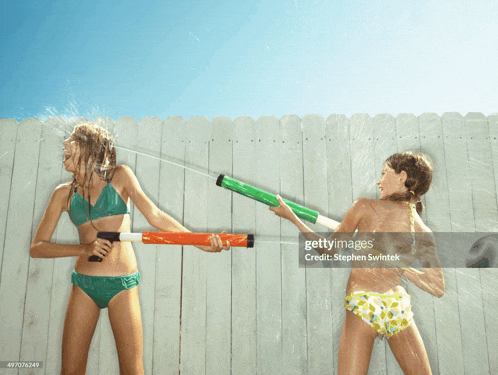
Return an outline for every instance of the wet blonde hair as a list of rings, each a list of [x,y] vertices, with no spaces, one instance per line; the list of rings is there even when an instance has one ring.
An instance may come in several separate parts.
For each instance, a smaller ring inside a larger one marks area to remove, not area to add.
[[[90,186],[94,172],[98,175],[100,179],[108,183],[112,180],[116,167],[116,158],[115,141],[111,134],[96,123],[89,122],[75,126],[72,136],[74,141],[78,144],[80,152],[79,158],[76,162],[76,170],[73,175],[70,192],[68,196],[68,205],[77,186],[76,178],[81,172],[81,168],[84,168],[83,172],[84,178],[83,186]],[[88,209],[89,219],[91,222],[90,209],[90,193],[88,190]]]

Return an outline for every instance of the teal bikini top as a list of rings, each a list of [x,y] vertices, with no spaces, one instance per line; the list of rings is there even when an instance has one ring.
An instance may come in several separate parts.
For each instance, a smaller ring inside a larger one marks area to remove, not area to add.
[[[75,191],[72,197],[68,208],[68,212],[72,222],[77,226],[79,226],[87,222],[91,219],[96,220],[103,217],[125,214],[129,214],[130,213],[126,204],[110,183],[109,183],[103,188],[99,197],[94,205],[90,205],[90,211],[91,215],[89,215],[88,208],[88,201],[80,195],[76,193],[76,189],[78,186],[75,187]]]

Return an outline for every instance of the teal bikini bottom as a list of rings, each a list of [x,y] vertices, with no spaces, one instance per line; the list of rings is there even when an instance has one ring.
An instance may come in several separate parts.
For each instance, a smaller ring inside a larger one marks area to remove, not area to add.
[[[110,276],[93,276],[80,274],[73,270],[71,277],[71,282],[76,285],[81,289],[101,308],[106,308],[109,302],[115,295],[124,290],[133,288],[139,284],[140,278],[140,274],[138,270],[134,273],[129,275],[108,277]]]

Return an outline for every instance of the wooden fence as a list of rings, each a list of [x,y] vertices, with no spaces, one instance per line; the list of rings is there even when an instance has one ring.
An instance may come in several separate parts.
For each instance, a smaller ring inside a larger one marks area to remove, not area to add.
[[[337,374],[338,344],[345,312],[343,308],[348,269],[308,268],[298,267],[297,231],[289,222],[280,220],[264,205],[216,186],[215,180],[196,171],[215,176],[222,173],[319,210],[321,214],[340,221],[354,200],[360,197],[375,198],[383,161],[392,153],[408,150],[421,151],[431,156],[435,167],[433,186],[425,198],[424,220],[433,231],[465,232],[498,230],[497,194],[498,178],[498,115],[446,113],[442,116],[427,112],[417,117],[410,114],[369,116],[365,114],[296,117],[239,117],[232,121],[226,117],[166,118],[147,117],[138,122],[130,117],[94,119],[115,134],[118,146],[118,162],[132,167],[148,196],[160,207],[193,231],[223,231],[255,234],[257,242],[254,249],[237,248],[216,255],[187,246],[135,245],[142,280],[139,288],[144,332],[144,363],[146,374]],[[59,373],[63,322],[70,289],[70,274],[74,265],[74,258],[38,259],[29,257],[29,245],[54,187],[71,178],[62,166],[62,142],[81,119],[48,118],[43,123],[37,119],[0,120],[0,361],[17,360],[44,361],[44,370],[18,370],[22,374]],[[498,310],[498,269],[445,269],[446,293],[439,300],[405,281],[405,286],[412,297],[414,316],[425,344],[434,374],[498,374],[498,326],[495,315]],[[118,374],[118,360],[106,308],[102,310],[91,348],[87,374]],[[386,342],[376,339],[369,374],[402,374]],[[65,213],[52,239],[59,243],[76,243],[79,236]],[[138,231],[150,229],[144,217],[132,207],[132,230]],[[2,369],[1,373],[16,374],[16,370]]]

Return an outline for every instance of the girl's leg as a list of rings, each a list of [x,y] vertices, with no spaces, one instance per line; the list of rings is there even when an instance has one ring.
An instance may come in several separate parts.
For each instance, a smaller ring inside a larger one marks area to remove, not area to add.
[[[340,339],[339,353],[338,372],[339,375],[352,374],[354,375],[367,374],[374,341],[378,334],[373,328],[350,311],[346,311],[346,315]]]
[[[64,324],[62,346],[62,362],[61,375],[72,374],[85,374],[86,370],[89,347],[99,318],[100,309],[90,297],[78,287],[73,285],[69,299]]]
[[[430,366],[426,351],[421,337],[414,321],[404,330],[388,339],[388,342],[393,353],[405,375],[416,374],[416,375],[431,374]]]
[[[143,340],[142,321],[140,307],[139,303],[138,288],[134,288],[121,291],[110,301],[108,306],[110,323],[114,334],[119,359],[120,371],[121,375],[131,374],[135,375],[144,373],[143,362]]]

